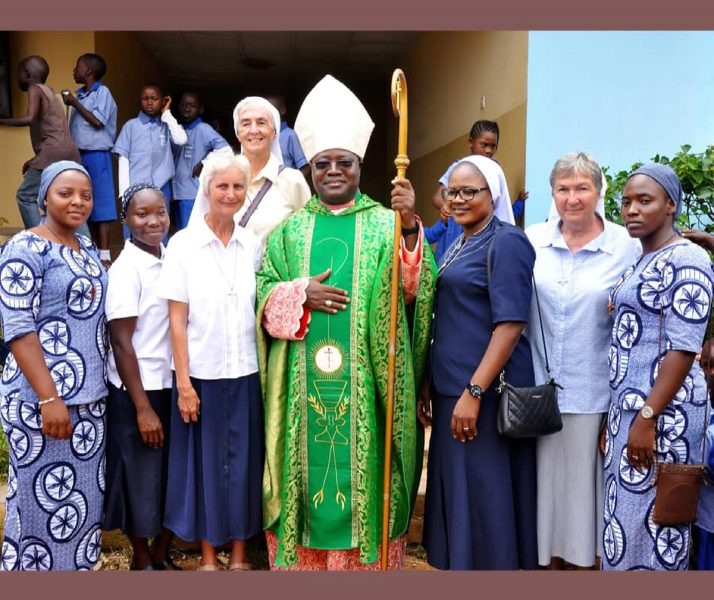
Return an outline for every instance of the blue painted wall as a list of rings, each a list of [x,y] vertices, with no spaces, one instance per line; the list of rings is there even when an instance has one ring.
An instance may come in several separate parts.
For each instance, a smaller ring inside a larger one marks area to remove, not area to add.
[[[545,220],[551,200],[548,176],[556,159],[568,152],[583,150],[590,152],[601,165],[610,167],[610,173],[628,168],[636,161],[646,161],[657,153],[671,156],[684,144],[690,144],[697,153],[714,142],[714,32],[614,32],[530,32],[529,37],[526,157],[526,186],[530,193],[526,206],[526,224]]]

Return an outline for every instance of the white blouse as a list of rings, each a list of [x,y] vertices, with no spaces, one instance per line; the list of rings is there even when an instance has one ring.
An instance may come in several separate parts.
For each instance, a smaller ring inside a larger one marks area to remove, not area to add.
[[[156,295],[156,287],[163,261],[137,247],[128,239],[120,255],[109,269],[109,280],[105,307],[106,321],[136,317],[136,326],[132,340],[139,367],[142,385],[145,390],[158,390],[172,388],[171,361],[171,346],[169,326],[168,305],[166,300]],[[114,386],[121,388],[123,383],[117,370],[114,352],[110,349],[107,361],[107,378]]]
[[[641,255],[641,246],[638,240],[631,238],[624,227],[604,220],[604,231],[576,253],[571,253],[561,233],[559,218],[532,225],[525,232],[536,252],[534,275],[540,303],[546,345],[551,372],[564,389],[558,391],[560,410],[564,413],[590,414],[607,412],[609,405],[609,381],[608,356],[612,319],[608,312],[608,292],[625,269]],[[542,383],[546,380],[545,360],[535,295],[532,300],[527,336],[531,346],[536,384]]]
[[[169,243],[157,291],[160,297],[188,304],[188,322],[187,327],[190,377],[209,380],[238,378],[258,371],[256,343],[256,324],[255,313],[256,285],[255,272],[260,268],[262,249],[259,239],[249,231],[236,225],[226,248],[201,218],[173,236]]]

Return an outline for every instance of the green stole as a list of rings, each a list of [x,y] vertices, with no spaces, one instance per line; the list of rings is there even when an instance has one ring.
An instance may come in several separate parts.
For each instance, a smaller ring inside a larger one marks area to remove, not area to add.
[[[350,352],[353,345],[350,339],[351,306],[348,302],[347,309],[334,314],[313,310],[306,340],[307,427],[305,432],[307,492],[310,528],[310,546],[329,550],[352,547],[352,481],[353,475],[351,449],[353,384]],[[351,298],[352,292],[356,213],[344,216],[315,215],[310,257],[310,273],[321,273],[330,268],[331,274],[324,284],[346,290]]]

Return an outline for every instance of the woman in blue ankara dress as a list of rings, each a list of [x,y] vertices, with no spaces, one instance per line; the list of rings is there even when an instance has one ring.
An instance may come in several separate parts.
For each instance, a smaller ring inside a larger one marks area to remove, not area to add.
[[[39,226],[19,233],[6,243],[0,256],[0,310],[3,333],[11,349],[0,382],[0,415],[9,450],[7,506],[0,570],[86,570],[94,568],[100,554],[100,531],[104,490],[105,396],[104,361],[107,347],[104,312],[104,297],[107,284],[107,275],[89,238],[76,234],[92,211],[92,188],[86,169],[77,163],[62,160],[49,166],[42,172],[38,201],[47,216]]]
[[[417,409],[421,423],[432,428],[429,453],[423,541],[429,564],[441,569],[530,569],[537,568],[535,461],[535,448],[533,439],[518,440],[501,436],[496,429],[497,399],[495,390],[502,368],[508,381],[517,386],[533,386],[533,370],[529,343],[521,334],[529,319],[535,252],[523,232],[514,225],[503,170],[492,159],[471,155],[455,168],[443,193],[458,224],[464,227],[464,235],[446,251],[439,265],[431,355],[431,389],[423,392]]]
[[[708,408],[705,379],[701,366],[693,360],[701,348],[708,320],[712,296],[712,271],[709,258],[705,251],[680,236],[672,227],[682,201],[681,183],[670,166],[652,164],[643,166],[630,175],[622,195],[622,217],[630,235],[641,240],[643,253],[638,262],[626,270],[611,292],[610,305],[615,317],[609,353],[610,377],[610,406],[604,440],[605,494],[602,568],[606,570],[681,570],[689,567],[690,525],[666,526],[654,523],[652,515],[656,492],[655,475],[657,463],[701,463]]]

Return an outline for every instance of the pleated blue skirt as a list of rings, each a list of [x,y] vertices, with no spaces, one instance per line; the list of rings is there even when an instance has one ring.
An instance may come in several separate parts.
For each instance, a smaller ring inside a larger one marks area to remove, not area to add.
[[[183,423],[177,404],[178,394],[174,383],[172,408],[167,495],[164,525],[186,541],[206,540],[214,546],[219,546],[233,540],[247,540],[262,530],[262,481],[264,454],[263,416],[259,377],[257,373],[235,379],[207,380],[190,379],[201,402],[198,423]]]
[[[501,436],[496,429],[497,399],[492,396],[483,397],[477,422],[478,436],[473,440],[462,443],[452,437],[450,426],[453,410],[458,398],[435,396],[432,402],[432,431],[429,450],[423,540],[429,564],[440,569],[489,569],[508,570],[537,568],[535,444],[533,439],[517,440]]]
[[[93,209],[89,218],[89,222],[105,222],[117,220],[117,198],[115,188],[111,152],[102,150],[80,150],[83,165],[90,174],[93,191]]]
[[[171,389],[146,391],[152,407],[160,419],[164,433],[164,447],[155,449],[144,444],[137,424],[135,407],[128,393],[108,383],[109,392],[107,415],[107,428],[105,516],[103,526],[104,530],[121,529],[123,533],[139,537],[150,537],[160,534],[162,527],[166,491],[172,396]]]

